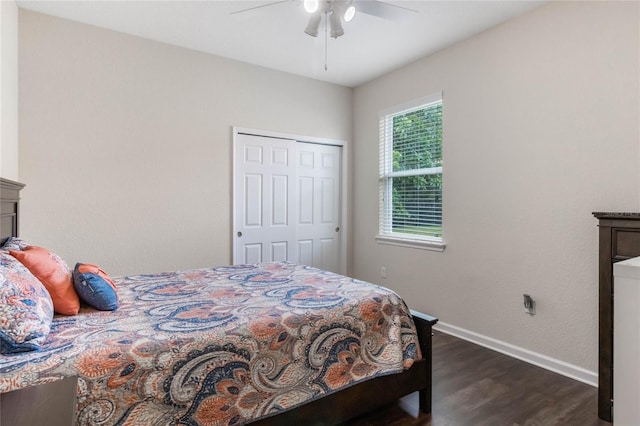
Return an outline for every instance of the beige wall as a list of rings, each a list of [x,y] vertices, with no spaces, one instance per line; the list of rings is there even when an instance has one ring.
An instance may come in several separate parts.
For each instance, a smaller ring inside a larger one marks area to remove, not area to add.
[[[352,90],[20,10],[20,180],[28,185],[23,194],[23,236],[57,251],[69,262],[86,261],[102,264],[110,273],[124,274],[223,264],[231,261],[231,125],[350,140],[353,120],[354,234],[352,272],[358,277],[394,288],[416,309],[439,316],[442,321],[596,371],[597,349],[597,232],[592,210],[640,210],[640,68],[640,14],[636,2],[555,2],[356,89],[352,100]],[[446,252],[440,253],[376,244],[377,226],[377,111],[442,89],[445,96],[445,164],[444,195]],[[528,317],[521,307],[524,291],[537,299],[537,316]],[[388,279],[379,278],[379,266],[387,266]]]
[[[344,140],[352,139],[352,89],[295,76],[23,10],[20,10],[20,180],[27,185],[23,193],[22,236],[31,241],[55,250],[70,264],[78,261],[98,263],[113,275],[154,272],[231,263],[231,222],[232,126]]]
[[[18,181],[18,9],[14,0],[1,0],[0,5],[0,177]]]
[[[592,211],[639,211],[640,205],[639,78],[639,11],[637,2],[554,2],[354,90],[354,252],[352,270],[357,277],[386,285],[398,291],[415,309],[438,316],[442,321],[594,371],[597,367],[597,224]],[[377,111],[442,89],[444,96],[444,219],[446,250],[442,253],[377,244],[374,239],[378,224],[377,212],[378,140]],[[537,314],[532,317],[523,313],[522,293],[529,293],[537,302]],[[386,266],[388,279],[380,279],[380,266]]]

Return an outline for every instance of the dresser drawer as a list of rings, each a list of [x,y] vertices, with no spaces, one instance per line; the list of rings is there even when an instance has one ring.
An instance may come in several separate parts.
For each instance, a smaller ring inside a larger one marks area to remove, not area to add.
[[[640,256],[640,229],[618,228],[612,228],[612,258],[616,260],[622,260],[635,257]]]

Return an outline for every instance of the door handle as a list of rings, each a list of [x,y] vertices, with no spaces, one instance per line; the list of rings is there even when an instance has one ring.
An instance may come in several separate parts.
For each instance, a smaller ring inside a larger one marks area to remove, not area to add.
[[[243,233],[242,235],[242,232],[238,231],[237,233],[237,237],[242,237]]]
[[[335,230],[335,232],[339,232],[340,231],[340,227],[336,227]]]

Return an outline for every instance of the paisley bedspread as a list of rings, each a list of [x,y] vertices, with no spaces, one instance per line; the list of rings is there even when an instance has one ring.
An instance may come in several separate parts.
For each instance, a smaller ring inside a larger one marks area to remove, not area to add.
[[[410,367],[421,356],[414,326],[405,304],[392,290],[325,271],[286,262],[243,265],[117,278],[120,306],[115,312],[100,312],[84,306],[79,315],[71,317],[56,316],[48,339],[40,351],[0,357],[0,391],[5,392],[70,376],[78,375],[77,425],[238,425],[283,411],[370,378],[399,372]]]

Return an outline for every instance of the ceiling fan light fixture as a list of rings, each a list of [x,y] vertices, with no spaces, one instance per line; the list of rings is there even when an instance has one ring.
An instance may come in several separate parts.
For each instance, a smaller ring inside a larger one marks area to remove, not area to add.
[[[346,23],[350,22],[354,17],[356,12],[356,8],[352,5],[348,7],[347,8],[343,16],[344,19]]]
[[[319,0],[304,0],[304,9],[309,13],[313,13],[317,11],[319,7]]]
[[[313,37],[317,37],[320,23],[321,22],[322,14],[320,13],[315,13],[310,17],[309,22],[304,32],[309,35]]]
[[[330,13],[329,20],[331,32],[330,30],[330,37],[337,38],[345,34],[343,29],[340,15],[334,11]]]

